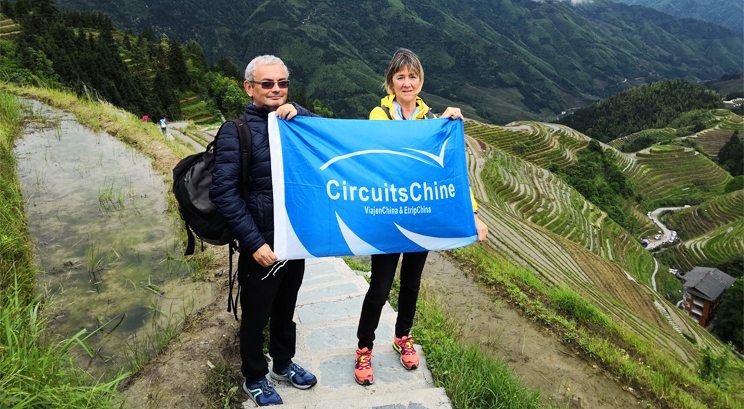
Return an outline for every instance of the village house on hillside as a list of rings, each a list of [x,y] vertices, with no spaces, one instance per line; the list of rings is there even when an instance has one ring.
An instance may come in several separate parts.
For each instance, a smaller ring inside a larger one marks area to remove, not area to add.
[[[687,314],[704,326],[711,322],[723,298],[725,291],[734,284],[735,280],[734,278],[715,268],[707,267],[695,267],[693,270],[680,277],[683,283],[684,293],[684,300],[682,304],[683,308]]]

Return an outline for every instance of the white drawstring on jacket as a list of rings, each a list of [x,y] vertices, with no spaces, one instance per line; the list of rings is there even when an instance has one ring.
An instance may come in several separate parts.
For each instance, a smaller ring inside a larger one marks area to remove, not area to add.
[[[267,274],[266,276],[261,279],[261,281],[262,281],[270,276],[270,275],[275,276],[276,272],[277,272],[286,264],[288,260],[283,260],[275,262],[271,269]]]

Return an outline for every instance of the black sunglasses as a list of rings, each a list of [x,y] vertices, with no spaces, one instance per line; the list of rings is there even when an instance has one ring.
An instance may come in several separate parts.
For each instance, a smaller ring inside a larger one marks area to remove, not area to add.
[[[253,84],[260,84],[263,89],[265,90],[269,90],[274,88],[274,84],[278,84],[279,88],[284,89],[288,88],[290,80],[281,80],[279,81],[249,81]]]

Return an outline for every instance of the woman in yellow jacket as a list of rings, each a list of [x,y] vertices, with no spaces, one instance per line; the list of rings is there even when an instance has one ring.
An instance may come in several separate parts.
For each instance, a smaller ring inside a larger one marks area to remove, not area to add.
[[[369,119],[374,120],[414,120],[435,118],[429,108],[418,95],[423,86],[424,74],[420,61],[414,53],[406,49],[400,49],[393,57],[385,77],[385,88],[389,95],[381,100],[381,105],[372,109]],[[364,300],[357,333],[358,345],[356,356],[355,376],[358,384],[371,385],[374,381],[371,361],[373,344],[382,309],[388,297],[401,253],[372,255],[371,278],[370,286]],[[414,317],[422,273],[428,252],[403,253],[400,277],[400,289],[393,347],[401,356],[400,362],[408,370],[416,369],[419,364],[418,356],[413,347],[410,333]],[[473,197],[474,216],[478,235],[478,241],[483,241],[487,234],[487,226],[477,217],[477,206]],[[463,120],[460,109],[449,107],[441,116],[455,120]]]

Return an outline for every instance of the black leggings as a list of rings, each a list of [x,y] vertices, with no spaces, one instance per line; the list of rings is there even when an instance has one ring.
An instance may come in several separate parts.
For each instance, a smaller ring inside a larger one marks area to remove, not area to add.
[[[372,349],[375,336],[382,310],[386,301],[387,301],[401,253],[372,255],[371,281],[370,286],[364,300],[357,333],[358,340],[358,347],[361,349],[365,347]],[[398,312],[395,329],[395,335],[399,338],[410,334],[416,310],[417,299],[423,270],[429,252],[417,252],[415,253],[403,253],[403,259],[400,277],[400,290],[398,304]]]
[[[268,374],[268,365],[263,353],[263,330],[271,317],[269,353],[276,366],[286,364],[295,356],[296,326],[293,320],[297,295],[304,276],[305,260],[278,261],[271,267],[261,267],[251,255],[240,255],[238,278],[241,285],[240,302],[242,310],[240,328],[240,353],[242,361],[241,371],[248,381],[256,381]]]

